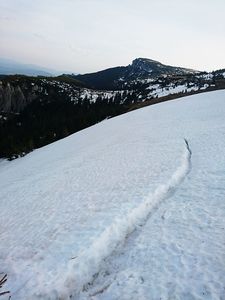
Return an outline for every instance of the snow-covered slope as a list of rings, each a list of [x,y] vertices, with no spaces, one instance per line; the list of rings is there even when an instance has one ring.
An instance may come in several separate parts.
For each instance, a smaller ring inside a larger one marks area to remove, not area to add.
[[[224,156],[225,142],[225,91],[219,91],[187,97],[145,108],[105,121],[38,150],[20,159],[11,162],[1,161],[0,167],[0,272],[8,273],[8,281],[5,288],[11,291],[12,299],[69,299],[70,295],[75,299],[225,299],[225,221],[224,182],[225,160]],[[188,140],[189,146],[185,143],[184,138]]]

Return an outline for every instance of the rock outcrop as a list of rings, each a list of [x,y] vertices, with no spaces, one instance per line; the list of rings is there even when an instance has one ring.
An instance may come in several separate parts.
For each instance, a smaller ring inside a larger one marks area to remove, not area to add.
[[[8,82],[5,86],[0,80],[0,112],[11,113],[19,113],[30,103],[37,98],[37,94],[36,93],[39,87],[35,85],[30,89],[29,90],[27,86],[20,87],[22,86],[19,85],[14,86]]]

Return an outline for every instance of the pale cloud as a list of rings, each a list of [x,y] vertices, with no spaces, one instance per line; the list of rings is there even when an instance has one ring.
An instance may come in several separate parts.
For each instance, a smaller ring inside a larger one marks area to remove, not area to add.
[[[219,0],[156,0],[40,0],[36,1],[26,0],[0,0],[0,50],[1,56],[12,58],[23,62],[39,64],[48,67],[79,72],[89,72],[94,71],[112,66],[129,64],[136,57],[147,57],[161,61],[165,63],[199,69],[215,69],[225,67],[224,55],[225,51],[225,0]]]

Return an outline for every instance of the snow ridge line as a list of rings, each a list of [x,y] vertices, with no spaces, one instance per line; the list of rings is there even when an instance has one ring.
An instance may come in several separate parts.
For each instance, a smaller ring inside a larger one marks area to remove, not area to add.
[[[95,274],[99,272],[100,265],[104,259],[111,255],[118,245],[123,241],[139,226],[145,224],[152,212],[158,208],[162,202],[171,197],[185,178],[191,169],[191,157],[192,153],[188,141],[184,138],[185,146],[180,165],[167,182],[167,183],[159,185],[155,191],[146,197],[146,200],[121,219],[118,219],[101,234],[90,247],[79,256],[76,259],[73,263],[69,265],[67,271],[61,276],[54,281],[54,295],[50,295],[42,290],[40,296],[40,290],[38,296],[46,299],[68,299],[72,295],[76,300],[76,298],[88,282],[92,281]],[[65,280],[61,280],[63,276]]]

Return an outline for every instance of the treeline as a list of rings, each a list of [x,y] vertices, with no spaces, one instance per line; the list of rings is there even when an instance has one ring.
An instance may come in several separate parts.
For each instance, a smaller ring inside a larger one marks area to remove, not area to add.
[[[0,157],[3,158],[13,159],[26,154],[34,149],[41,147],[78,131],[94,124],[108,117],[119,115],[125,111],[125,107],[113,98],[109,99],[103,99],[100,97],[92,104],[88,99],[80,100],[76,103],[71,102],[66,99],[58,99],[55,101],[44,101],[36,100],[27,106],[21,114],[16,115],[0,126]]]

